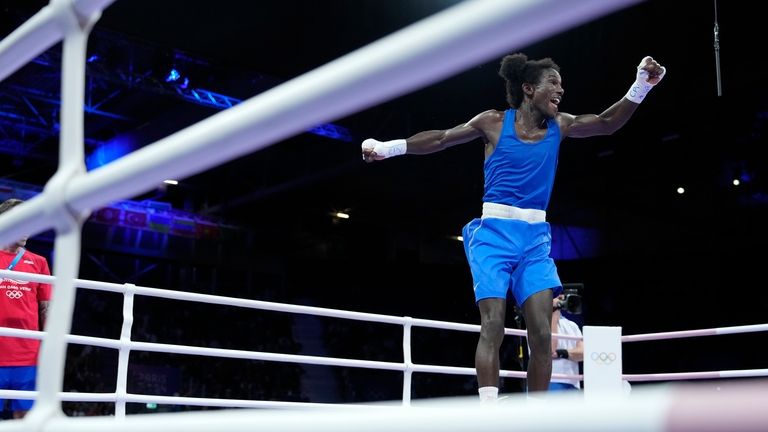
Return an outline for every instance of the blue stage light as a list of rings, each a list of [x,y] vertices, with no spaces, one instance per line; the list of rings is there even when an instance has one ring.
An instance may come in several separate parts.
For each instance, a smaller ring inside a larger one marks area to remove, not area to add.
[[[96,148],[90,155],[86,157],[86,166],[89,171],[109,163],[133,151],[135,147],[135,142],[130,136],[122,135],[124,136],[119,136]]]
[[[181,77],[180,73],[174,68],[168,73],[168,74],[165,79],[166,82],[174,82],[180,79]]]
[[[739,178],[742,183],[747,183],[751,181],[752,180],[752,176],[751,173],[745,170],[740,173]]]

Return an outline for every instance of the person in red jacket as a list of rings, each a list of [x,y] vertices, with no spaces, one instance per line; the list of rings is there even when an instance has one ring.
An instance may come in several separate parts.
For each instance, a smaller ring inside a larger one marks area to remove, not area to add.
[[[51,293],[51,285],[9,278],[0,278],[0,327],[6,327],[33,330],[42,330],[45,324]],[[37,363],[40,341],[35,339],[8,337],[0,337],[0,388],[5,389],[34,391],[35,387]],[[0,249],[0,268],[29,273],[50,275],[49,265],[46,259],[25,249],[27,237],[24,237],[18,241]],[[10,405],[9,409],[13,412],[13,418],[22,418],[32,406],[33,400],[9,400]],[[5,212],[22,203],[20,199],[9,199],[0,204],[0,214]],[[5,400],[0,399],[0,408],[5,409]]]

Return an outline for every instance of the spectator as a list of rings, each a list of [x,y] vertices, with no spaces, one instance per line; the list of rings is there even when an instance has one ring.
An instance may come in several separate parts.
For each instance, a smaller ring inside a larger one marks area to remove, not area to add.
[[[3,278],[0,282],[0,326],[30,330],[44,330],[51,293],[51,285],[8,278]],[[40,341],[33,339],[10,337],[0,337],[0,388],[15,390],[35,390],[37,362]],[[37,274],[50,275],[47,259],[25,249],[27,238],[23,237],[14,243],[5,247],[0,250],[0,265],[4,269]],[[9,400],[13,418],[19,419],[24,417],[33,404],[33,400]],[[0,214],[5,212],[22,203],[20,199],[9,199],[0,204]],[[0,399],[0,405],[5,411],[5,400]]]

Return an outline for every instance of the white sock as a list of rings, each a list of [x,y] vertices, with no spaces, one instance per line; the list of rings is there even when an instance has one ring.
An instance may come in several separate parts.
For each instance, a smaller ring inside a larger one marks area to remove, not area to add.
[[[498,398],[498,387],[490,386],[485,386],[478,389],[479,396],[481,402],[495,402]]]

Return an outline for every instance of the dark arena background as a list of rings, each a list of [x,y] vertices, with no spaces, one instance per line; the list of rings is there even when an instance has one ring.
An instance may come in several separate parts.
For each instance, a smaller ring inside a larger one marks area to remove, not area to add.
[[[629,334],[768,323],[764,269],[768,237],[767,96],[768,61],[761,50],[763,17],[741,0],[717,3],[720,75],[716,73],[714,2],[650,0],[518,50],[533,58],[552,57],[561,67],[565,95],[560,110],[574,114],[599,113],[623,96],[634,79],[637,63],[650,54],[669,70],[626,126],[612,136],[564,140],[548,218],[553,230],[553,251],[563,283],[583,283],[583,314],[574,317],[580,324],[620,326]],[[93,212],[84,228],[80,278],[191,292],[473,324],[480,323],[459,233],[463,225],[481,213],[483,148],[479,140],[429,156],[406,156],[371,164],[361,162],[360,144],[365,138],[402,139],[422,130],[451,128],[482,111],[507,107],[497,58],[422,89],[314,129],[204,173],[106,207]],[[88,169],[93,169],[457,3],[451,0],[337,0],[324,2],[164,0],[119,0],[105,10],[89,39],[85,125]],[[143,297],[137,299],[132,340],[295,354],[403,362],[401,327]],[[201,357],[133,351],[128,392],[196,397],[340,403],[401,399],[402,372]],[[0,84],[0,198],[29,198],[40,192],[57,167],[61,47],[60,43]],[[628,344],[623,354],[626,374],[764,368],[765,333]],[[65,391],[96,392],[115,391],[116,350],[69,345]],[[414,329],[414,362],[472,368],[477,334],[472,333]],[[73,334],[119,338],[122,321],[122,295],[80,289],[72,328]],[[475,377],[414,374],[413,398],[476,394]],[[0,32],[3,38],[48,3],[35,0],[1,1]],[[519,338],[506,337],[502,369],[524,370]],[[64,403],[68,415],[114,414],[113,403]],[[30,239],[29,249],[53,259],[51,232]],[[129,413],[197,409],[201,407],[130,404]],[[504,379],[502,393],[521,392],[522,380]],[[524,327],[509,306],[507,327]]]

